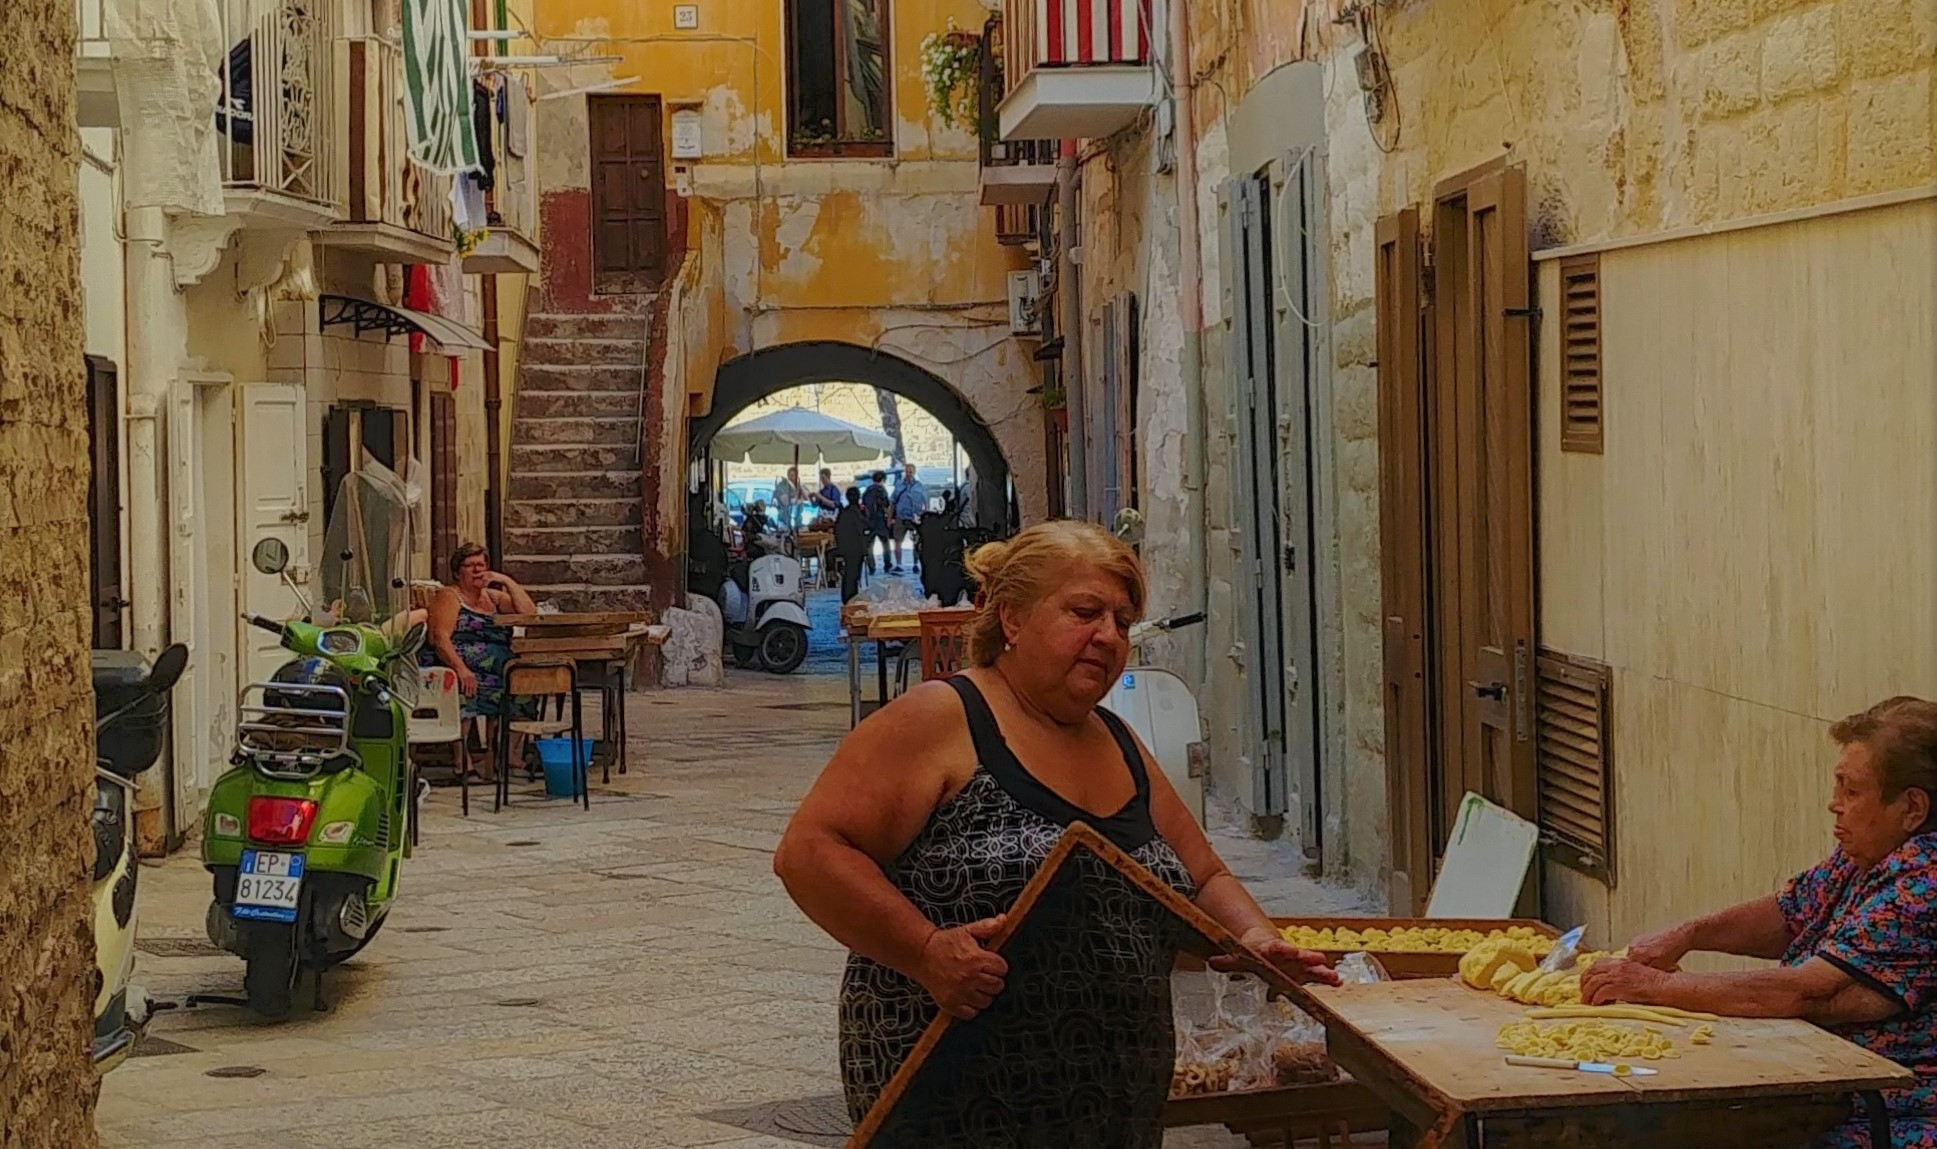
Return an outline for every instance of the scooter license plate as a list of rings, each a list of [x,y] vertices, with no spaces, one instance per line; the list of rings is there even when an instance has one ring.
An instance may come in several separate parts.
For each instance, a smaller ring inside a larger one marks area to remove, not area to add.
[[[304,868],[304,856],[300,853],[245,850],[241,857],[233,914],[237,919],[293,923],[296,919]]]

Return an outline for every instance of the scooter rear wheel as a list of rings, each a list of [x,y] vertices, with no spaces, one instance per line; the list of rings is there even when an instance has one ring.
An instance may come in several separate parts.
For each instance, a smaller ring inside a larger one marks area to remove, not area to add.
[[[291,1012],[299,967],[295,938],[296,928],[292,926],[285,930],[257,929],[245,957],[245,993],[250,1009],[265,1018],[283,1019]]]

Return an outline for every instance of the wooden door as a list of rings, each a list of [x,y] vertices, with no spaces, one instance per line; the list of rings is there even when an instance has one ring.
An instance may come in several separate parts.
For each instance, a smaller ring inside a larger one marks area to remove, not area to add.
[[[661,103],[658,96],[620,95],[588,97],[592,166],[594,290],[603,293],[634,294],[656,290],[664,274],[666,259],[665,195]]]
[[[1427,611],[1427,475],[1425,368],[1420,290],[1421,258],[1419,212],[1411,207],[1378,222],[1375,270],[1378,332],[1378,433],[1380,466],[1381,560],[1385,742],[1391,851],[1390,904],[1394,913],[1424,913],[1440,842],[1432,788],[1429,728],[1430,698],[1426,651],[1431,626]]]
[[[299,582],[309,579],[310,508],[305,426],[307,410],[303,385],[282,383],[249,383],[241,389],[237,467],[237,550],[241,556],[242,610],[276,619],[288,618],[300,609],[299,601],[279,576],[259,573],[247,560],[253,548],[264,537],[278,537],[288,549],[291,577]],[[243,627],[242,669],[247,682],[265,681],[288,657],[277,638],[253,627]],[[343,455],[347,459],[347,410],[333,407],[325,428],[334,427],[341,414]]]
[[[458,546],[457,502],[458,468],[456,403],[452,394],[432,392],[429,405],[431,492],[430,521],[433,577],[441,581],[449,580],[449,561]]]
[[[119,494],[119,399],[118,376],[114,363],[91,355],[86,360],[89,441],[92,464],[89,486],[91,601],[93,605],[92,646],[96,649],[120,649],[123,644],[122,612],[128,604],[124,597]]]
[[[1451,827],[1463,792],[1476,792],[1530,820],[1536,816],[1533,723],[1534,556],[1532,493],[1533,443],[1530,288],[1523,173],[1497,167],[1441,192],[1434,214],[1434,377],[1430,391],[1433,593],[1436,601],[1434,659],[1438,771],[1435,779],[1442,833]]]

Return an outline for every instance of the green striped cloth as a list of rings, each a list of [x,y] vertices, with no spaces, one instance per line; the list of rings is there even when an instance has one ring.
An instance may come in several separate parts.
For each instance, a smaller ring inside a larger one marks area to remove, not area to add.
[[[471,109],[471,79],[468,68],[468,22],[461,0],[403,0],[403,41],[410,159],[432,172],[452,174],[481,167]]]

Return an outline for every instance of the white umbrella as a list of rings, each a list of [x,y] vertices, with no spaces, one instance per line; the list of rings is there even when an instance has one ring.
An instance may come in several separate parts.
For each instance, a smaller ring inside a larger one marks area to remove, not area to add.
[[[712,439],[711,450],[716,457],[731,461],[761,464],[799,464],[803,458],[830,463],[870,462],[892,454],[895,445],[891,436],[806,409],[790,408],[722,428]]]

